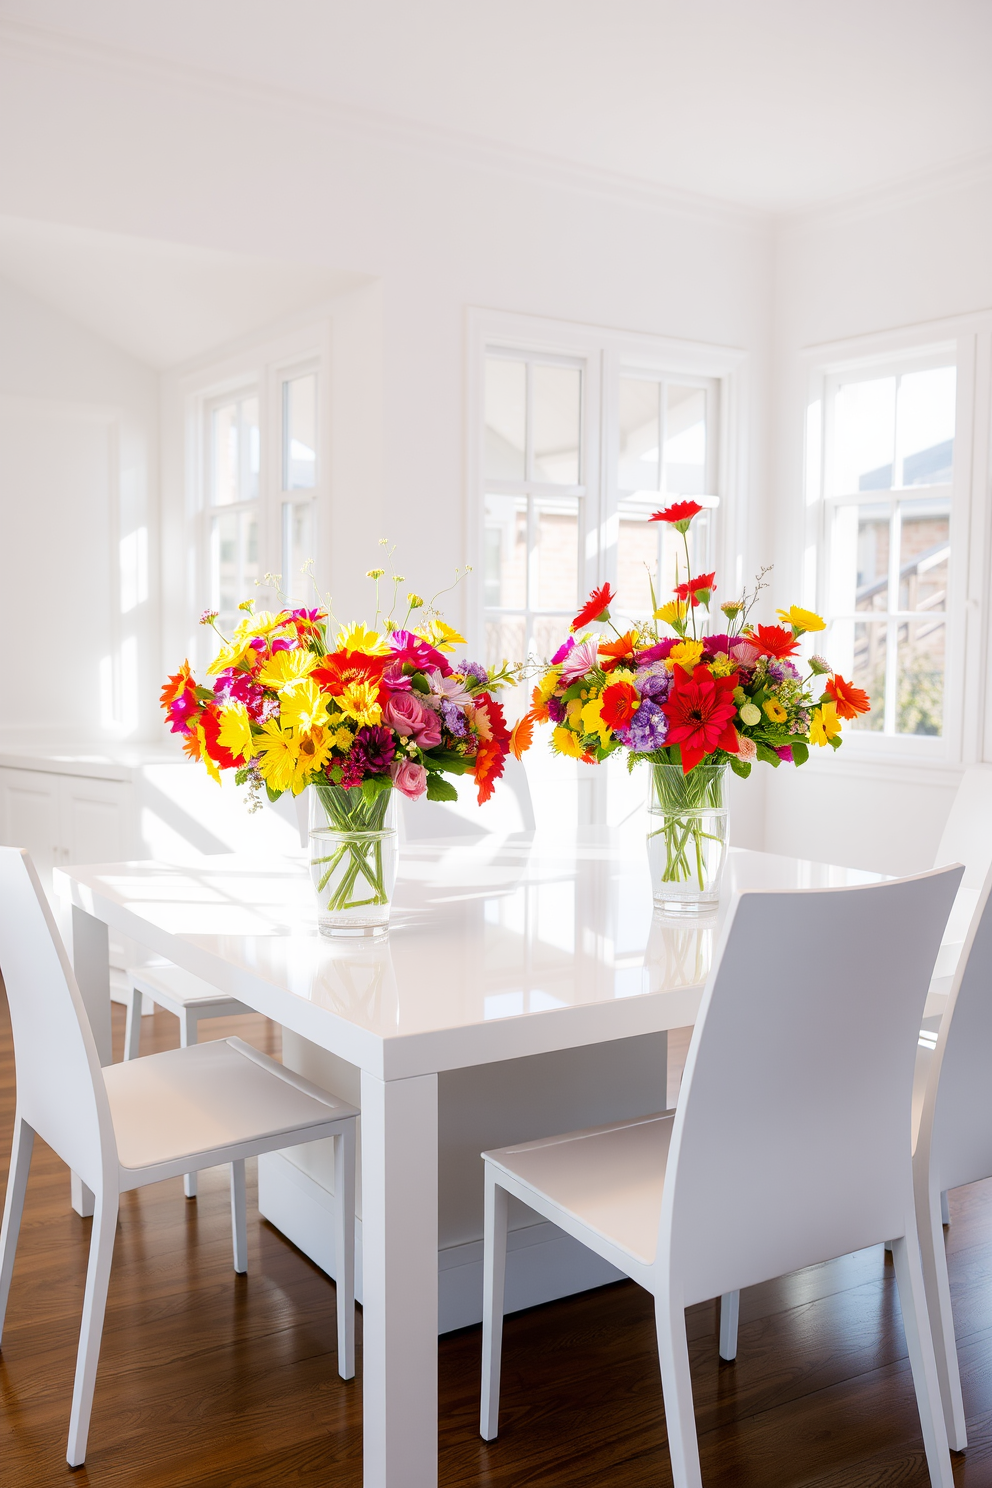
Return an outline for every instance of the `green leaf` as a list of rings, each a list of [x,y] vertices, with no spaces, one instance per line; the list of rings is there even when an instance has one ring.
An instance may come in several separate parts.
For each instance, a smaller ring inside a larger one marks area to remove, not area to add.
[[[418,671],[413,673],[410,677],[411,688],[421,694],[428,694],[430,690],[427,680],[424,674]]]
[[[756,740],[757,755],[758,759],[764,762],[768,763],[777,768],[782,762],[775,750],[760,740]]]
[[[458,799],[458,794],[455,786],[442,775],[438,773],[432,773],[428,775],[426,796],[429,801],[449,801]]]
[[[829,739],[830,747],[835,750],[835,751],[841,747],[842,743],[842,739],[839,734],[834,736]]]
[[[465,774],[473,762],[454,752],[446,750],[424,754],[423,761],[428,772],[443,771],[454,774]]]
[[[804,764],[807,760],[809,756],[809,748],[807,744],[801,741],[796,741],[791,745],[793,754],[794,761],[797,766]]]
[[[746,762],[732,756],[730,759],[731,770],[738,776],[744,779],[748,778],[752,767],[750,762]]]
[[[362,783],[361,790],[364,799],[371,804],[378,796],[392,787],[391,777],[387,774],[368,776]]]
[[[265,789],[269,801],[273,803],[278,800],[283,792],[279,791],[274,791],[266,781]]]

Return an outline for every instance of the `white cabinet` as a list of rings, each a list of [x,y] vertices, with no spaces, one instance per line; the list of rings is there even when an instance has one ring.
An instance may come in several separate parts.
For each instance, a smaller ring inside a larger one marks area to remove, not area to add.
[[[132,856],[133,831],[131,801],[133,789],[129,781],[91,778],[70,774],[0,766],[0,839],[4,844],[27,848],[43,880],[49,886],[52,867],[60,864],[114,861]]]

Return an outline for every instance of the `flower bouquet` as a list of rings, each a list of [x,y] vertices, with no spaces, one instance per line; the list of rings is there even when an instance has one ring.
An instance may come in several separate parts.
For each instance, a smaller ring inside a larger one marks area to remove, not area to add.
[[[648,840],[655,902],[670,909],[701,910],[716,902],[727,845],[726,769],[747,778],[755,761],[801,766],[807,760],[811,745],[839,747],[842,721],[869,710],[869,698],[814,655],[799,669],[800,637],[825,627],[820,616],[796,606],[778,612],[779,625],[754,624],[750,617],[763,583],[760,576],[753,592],[721,606],[726,628],[719,634],[702,634],[698,612],[707,611],[716,586],[713,572],[690,578],[687,532],[701,506],[682,500],[654,514],[651,520],[669,523],[683,536],[687,580],[676,583],[674,597],[659,606],[652,580],[653,619],[621,634],[610,620],[611,586],[597,588],[572,622],[572,633],[539,674],[529,719],[554,724],[551,742],[554,752],[591,763],[603,761],[620,749],[627,750],[628,769],[643,760],[651,766],[651,828]],[[590,625],[609,626],[612,636],[575,633]],[[659,622],[673,633],[663,637]]]
[[[181,735],[184,750],[218,781],[226,770],[258,800],[262,789],[270,800],[311,789],[311,873],[319,897],[319,927],[324,934],[374,935],[385,933],[396,867],[395,794],[444,802],[458,797],[450,776],[473,776],[480,805],[491,797],[510,748],[510,733],[494,692],[515,679],[508,665],[493,674],[469,659],[452,663],[448,656],[464,639],[416,594],[411,594],[401,624],[388,617],[371,628],[360,622],[339,627],[330,641],[328,608],[296,608],[256,614],[252,600],[239,606],[246,614],[229,639],[218,630],[222,646],[207,670],[211,685],[199,685],[186,661],[165,685],[160,698],[172,731]],[[216,628],[216,612],[205,612],[200,621]],[[383,569],[373,569],[377,595]],[[401,579],[393,576],[393,607]],[[412,623],[420,609],[427,619]]]

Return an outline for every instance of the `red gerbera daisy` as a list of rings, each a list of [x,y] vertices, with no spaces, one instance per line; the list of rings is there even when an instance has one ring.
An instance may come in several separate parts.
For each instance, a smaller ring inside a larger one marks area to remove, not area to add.
[[[338,697],[351,682],[364,682],[381,685],[382,672],[396,659],[391,655],[371,655],[360,652],[339,651],[325,656],[322,666],[314,668],[310,675],[323,691]]]
[[[653,514],[649,520],[654,521],[663,521],[672,524],[676,530],[683,534],[687,531],[692,519],[703,510],[701,505],[691,500],[687,500],[674,503],[666,508]]]
[[[701,759],[720,748],[736,755],[739,745],[732,721],[737,711],[732,695],[737,682],[736,677],[714,678],[707,668],[697,667],[691,675],[676,663],[673,689],[662,708],[670,720],[667,744],[680,744],[683,772],[688,773]]]
[[[472,771],[476,782],[478,802],[481,806],[492,797],[496,782],[502,776],[510,746],[510,735],[501,705],[486,692],[472,699],[475,710],[484,712],[489,722],[491,737],[487,739],[480,739]]]
[[[677,597],[683,601],[691,600],[692,607],[696,607],[701,603],[708,606],[710,596],[715,587],[715,571],[697,577],[677,586],[674,591]]]
[[[868,694],[863,690],[846,681],[840,674],[836,674],[826,682],[826,692],[835,703],[838,715],[844,719],[854,719],[858,714],[870,712],[870,702]]]
[[[580,610],[573,620],[571,626],[572,631],[578,630],[593,620],[609,619],[609,607],[615,596],[608,582],[603,585],[594,589],[586,603]]]
[[[602,694],[601,717],[604,723],[613,730],[625,729],[630,724],[640,703],[640,697],[632,683],[621,680],[607,686]]]
[[[751,634],[746,637],[760,653],[773,658],[786,658],[796,653],[799,648],[799,642],[791,631],[779,626],[758,625]]]

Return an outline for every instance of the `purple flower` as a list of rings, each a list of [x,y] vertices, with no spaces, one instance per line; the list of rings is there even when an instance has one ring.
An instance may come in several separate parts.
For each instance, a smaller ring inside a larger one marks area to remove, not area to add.
[[[644,698],[627,729],[618,732],[617,736],[625,746],[636,752],[649,752],[664,746],[668,735],[669,720],[657,703],[649,698]]]
[[[794,763],[794,760],[791,746],[779,746],[775,748],[775,752],[783,762],[790,763]]]
[[[362,727],[357,731],[348,762],[350,764],[357,751],[361,752],[364,763],[370,774],[386,773],[395,756],[395,744],[391,730],[380,725]]]
[[[479,663],[464,658],[455,664],[455,670],[467,678],[471,676],[484,686],[488,684],[489,678],[486,669]]]
[[[565,660],[575,645],[575,641],[573,637],[568,637],[564,643],[558,649],[552,658],[551,664],[555,665]]]
[[[672,678],[663,662],[653,662],[648,667],[643,667],[635,674],[634,685],[642,698],[651,698],[659,704],[667,699],[671,688]]]
[[[559,698],[552,696],[547,699],[547,707],[550,718],[557,724],[563,723],[566,715],[565,706],[564,702]]]
[[[450,733],[457,737],[463,737],[467,731],[467,722],[463,710],[455,704],[446,700],[441,701],[441,712],[446,727]]]
[[[352,788],[360,785],[364,777],[367,762],[363,750],[357,742],[357,735],[356,741],[343,765],[340,785],[345,788]]]
[[[795,666],[789,660],[770,660],[767,667],[767,674],[776,681],[780,682],[788,678],[798,679],[800,675]]]

